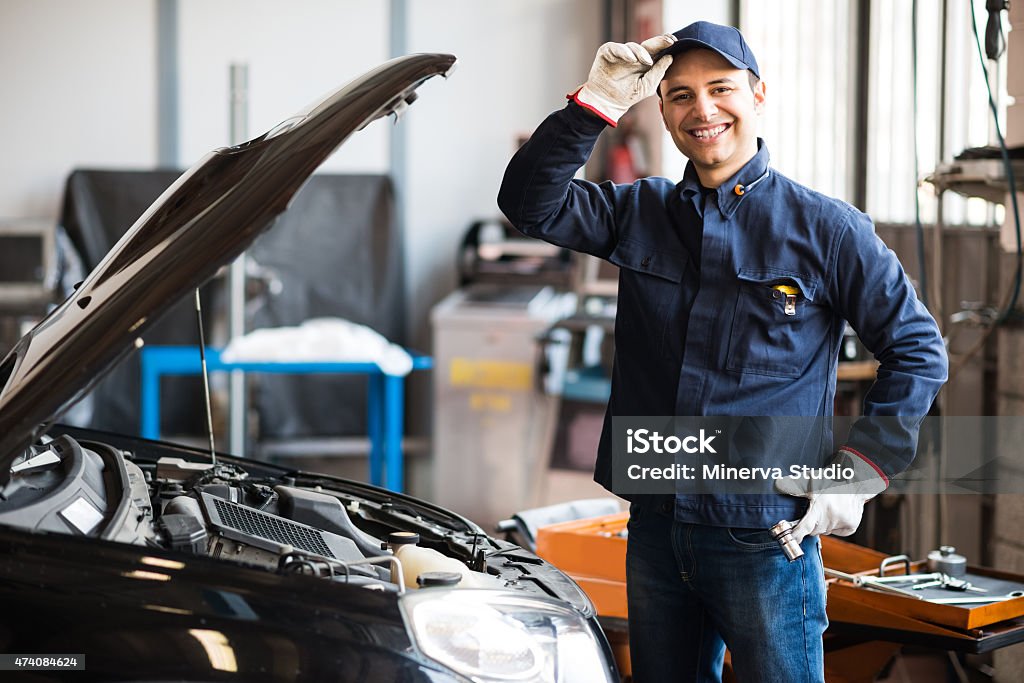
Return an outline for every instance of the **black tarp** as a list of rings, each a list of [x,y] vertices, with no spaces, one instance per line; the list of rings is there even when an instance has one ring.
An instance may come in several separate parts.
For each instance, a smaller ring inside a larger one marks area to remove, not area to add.
[[[394,220],[391,184],[387,176],[318,174],[312,177],[277,223],[247,251],[252,265],[282,286],[276,295],[264,287],[247,305],[247,329],[293,325],[313,317],[335,316],[370,326],[397,344],[405,341],[401,238]],[[86,267],[90,271],[151,203],[181,174],[173,170],[135,171],[76,170],[67,179],[61,223]],[[350,376],[289,376],[265,375],[258,377],[252,405],[259,411],[261,437],[291,437],[365,434],[365,378]],[[139,374],[137,353],[133,353],[93,390],[91,427],[135,433],[139,424]],[[161,422],[163,434],[201,434],[205,432],[201,382],[195,377],[167,377],[161,382]],[[146,345],[197,344],[198,336],[192,297],[175,305],[145,336]],[[208,343],[222,329],[226,306],[226,284],[220,277],[203,288],[204,324]]]
[[[312,178],[274,228],[259,239],[248,253],[255,261],[277,274],[284,286],[280,295],[268,297],[252,316],[253,327],[275,327],[298,324],[310,318],[334,316],[371,327],[395,343],[406,344],[401,239],[394,221],[392,187],[387,177],[366,175],[319,175]],[[256,403],[259,413],[262,437],[288,437],[314,435],[353,435],[366,433],[366,379],[359,376],[302,376],[267,375],[260,377]]]

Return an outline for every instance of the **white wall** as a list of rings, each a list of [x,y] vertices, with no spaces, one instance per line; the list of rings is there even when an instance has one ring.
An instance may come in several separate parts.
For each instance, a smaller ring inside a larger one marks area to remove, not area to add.
[[[85,3],[60,0],[4,0],[0,5],[0,90],[3,94],[3,105],[0,109],[0,180],[0,218],[22,217],[57,218],[65,176],[75,167],[150,167],[156,161],[155,48],[155,0],[91,0]]]
[[[456,246],[471,220],[498,215],[495,196],[517,137],[529,134],[548,113],[565,105],[564,95],[584,80],[601,37],[603,3],[592,0],[522,0],[482,3],[475,0],[406,0],[406,52],[451,52],[460,60],[451,79],[429,83],[399,125],[405,127],[404,210],[410,330],[421,346],[426,346],[428,309],[454,287]],[[4,153],[0,159],[0,216],[57,217],[65,176],[75,167],[153,168],[157,163],[157,0],[1,0],[0,11],[0,85],[5,105],[0,111]],[[178,163],[185,168],[211,149],[229,143],[229,64],[241,61],[249,66],[249,135],[254,137],[332,89],[388,58],[392,2],[357,0],[177,0]],[[355,136],[322,167],[328,172],[390,172],[390,121],[376,122]]]
[[[291,2],[268,0],[179,0],[178,55],[179,79],[179,161],[186,168],[211,149],[225,145],[229,140],[229,68],[232,63],[248,64],[249,138],[259,135],[329,91],[388,59],[388,1],[326,0]],[[321,171],[383,173],[388,172],[388,135],[386,126],[374,125],[354,136],[321,167]]]
[[[472,219],[498,216],[496,197],[505,166],[516,148],[516,137],[530,134],[548,113],[565,106],[565,94],[585,80],[595,51],[601,42],[602,4],[591,0],[521,0],[485,3],[472,0],[409,0],[409,52],[448,51],[459,58],[457,69],[447,81],[427,84],[402,124],[408,125],[407,184],[405,199],[407,278],[410,293],[411,329],[425,335],[428,309],[455,286],[455,249]]]

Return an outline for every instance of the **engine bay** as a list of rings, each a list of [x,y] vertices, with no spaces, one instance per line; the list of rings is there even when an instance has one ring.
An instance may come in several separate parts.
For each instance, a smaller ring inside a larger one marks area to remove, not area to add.
[[[380,591],[401,593],[426,577],[450,585],[506,589],[559,598],[586,605],[577,588],[567,576],[521,547],[492,537],[461,517],[416,499],[347,480],[285,469],[265,463],[218,456],[216,461],[197,451],[136,440],[138,448],[61,433],[44,437],[13,462],[10,480],[0,493],[0,524],[40,532],[76,535],[206,557],[282,574],[303,574]]]

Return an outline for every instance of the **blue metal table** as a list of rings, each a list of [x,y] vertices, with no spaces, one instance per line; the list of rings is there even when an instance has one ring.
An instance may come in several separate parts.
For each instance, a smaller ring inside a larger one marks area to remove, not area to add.
[[[208,372],[241,370],[248,372],[287,374],[365,374],[368,378],[368,433],[371,444],[369,461],[370,483],[397,492],[403,492],[403,454],[401,448],[404,417],[404,376],[385,374],[375,362],[312,362],[308,361],[228,362],[221,360],[221,349],[207,348],[206,354]],[[201,373],[200,349],[195,346],[154,346],[141,349],[141,433],[144,438],[160,439],[160,378],[166,375],[192,375]],[[429,356],[412,354],[413,370],[432,368],[432,360]]]

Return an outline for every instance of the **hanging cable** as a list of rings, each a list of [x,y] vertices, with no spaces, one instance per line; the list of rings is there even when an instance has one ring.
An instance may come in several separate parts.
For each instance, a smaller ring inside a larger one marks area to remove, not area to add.
[[[1012,211],[1014,217],[1017,249],[1016,270],[1013,287],[1004,298],[1009,300],[1002,313],[976,342],[949,367],[949,378],[955,376],[975,354],[983,348],[997,326],[1007,321],[1013,314],[1019,295],[1024,257],[1022,251],[1020,217],[1016,189],[1016,182],[1005,141],[1000,128],[996,108],[982,49],[972,2],[968,2],[971,13],[971,23],[979,58],[985,78],[989,104],[994,120],[1010,194]],[[999,30],[999,24],[993,21],[993,12],[997,9],[993,0],[988,0],[994,4],[985,3],[990,14],[987,29],[987,43],[998,45],[1002,41],[993,39],[993,30]],[[997,19],[999,12],[994,12]]]
[[[992,114],[1008,184],[1015,227],[1016,245],[1016,269],[1012,291],[1009,302],[995,324],[1001,324],[1006,322],[1012,315],[1019,297],[1024,261],[1024,252],[1022,252],[1022,244],[1020,218],[1016,189],[1016,183],[1006,144],[999,122],[998,112],[993,95],[988,70],[983,53],[976,20],[973,1],[969,1],[971,24],[980,63],[983,71],[988,97],[989,106]],[[991,34],[993,25],[990,21],[989,31]]]
[[[918,23],[918,0],[912,0],[911,15],[912,85],[912,128],[914,168],[914,200],[916,241],[920,283],[921,299],[927,309],[929,305],[929,290],[925,255],[924,232],[921,221],[920,210],[920,198],[918,188],[920,175],[918,129]],[[937,301],[936,305],[942,303]]]
[[[999,126],[998,117],[978,32],[973,6],[973,2],[969,2],[972,28],[979,58],[985,78],[989,104],[994,119],[1010,193],[1012,210],[1014,215],[1017,250],[1016,271],[1013,285],[1004,298],[1008,302],[999,316],[967,351],[959,356],[955,362],[951,363],[948,378],[952,379],[966,364],[969,360],[985,346],[997,326],[1005,322],[1012,316],[1020,291],[1022,271],[1022,251],[1020,217],[1017,198],[1015,178],[1005,142]],[[987,42],[999,44],[999,40],[992,40],[992,30],[998,30],[998,24],[993,21],[992,7],[987,3],[986,8],[990,11]]]

